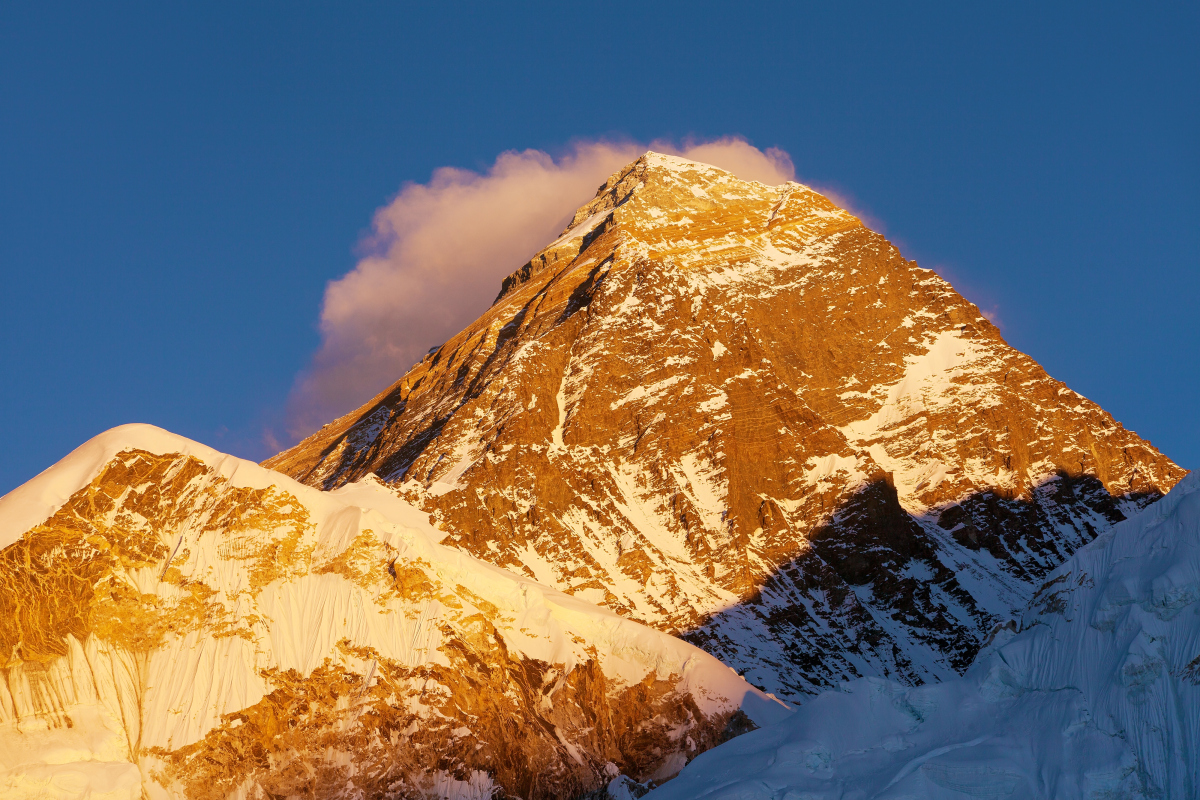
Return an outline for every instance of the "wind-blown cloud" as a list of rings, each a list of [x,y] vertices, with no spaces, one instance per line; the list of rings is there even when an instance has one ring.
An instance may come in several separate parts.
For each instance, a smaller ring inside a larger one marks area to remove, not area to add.
[[[326,286],[320,317],[321,344],[308,369],[299,376],[290,399],[290,434],[299,437],[364,402],[398,378],[429,350],[464,328],[491,304],[502,280],[560,233],[572,215],[612,173],[648,149],[634,142],[581,141],[557,159],[538,150],[506,151],[483,173],[449,167],[437,169],[427,184],[407,183],[391,201],[375,213],[371,233],[363,243],[364,256],[350,272]],[[793,179],[794,169],[788,154],[774,147],[762,152],[740,138],[729,137],[707,142],[686,142],[682,147],[656,141],[649,147],[718,166],[743,178],[774,185]]]

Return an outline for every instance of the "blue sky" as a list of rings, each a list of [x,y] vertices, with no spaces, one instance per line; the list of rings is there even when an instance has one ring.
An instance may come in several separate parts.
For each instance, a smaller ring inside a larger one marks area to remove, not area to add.
[[[334,4],[3,4],[0,14],[0,492],[12,489],[94,434],[122,422],[149,421],[227,451],[257,459],[272,454],[263,431],[283,436],[289,391],[320,345],[317,321],[326,284],[350,271],[373,214],[409,182],[425,182],[439,166],[486,170],[504,150],[538,148],[558,156],[578,139],[707,139],[731,134],[790,153],[799,179],[838,191],[922,266],[935,267],[1000,323],[1006,339],[1188,468],[1200,465],[1200,424],[1194,409],[1200,383],[1196,299],[1200,292],[1200,22],[1196,4],[661,4],[356,5],[351,11]]]

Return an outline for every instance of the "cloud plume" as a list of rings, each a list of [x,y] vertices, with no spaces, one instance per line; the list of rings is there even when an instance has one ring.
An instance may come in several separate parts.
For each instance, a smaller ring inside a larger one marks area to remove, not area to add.
[[[298,377],[289,404],[289,432],[297,438],[359,405],[397,379],[430,349],[460,331],[489,306],[502,280],[560,233],[572,215],[614,171],[641,155],[648,148],[633,142],[581,141],[556,158],[538,150],[506,151],[483,173],[451,167],[436,169],[428,183],[407,183],[391,201],[375,213],[370,234],[362,244],[363,256],[350,272],[327,285],[320,315],[321,344],[308,369]],[[740,138],[728,137],[712,141],[689,141],[680,146],[654,141],[649,148],[712,164],[743,178],[774,185],[793,179],[794,169],[788,154],[773,147],[763,152]]]

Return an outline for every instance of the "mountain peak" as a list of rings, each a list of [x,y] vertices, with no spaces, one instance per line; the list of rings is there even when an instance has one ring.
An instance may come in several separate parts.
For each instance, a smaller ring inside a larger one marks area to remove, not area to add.
[[[648,150],[639,158],[617,171],[616,175],[624,174],[641,164],[650,172],[658,171],[682,175],[692,182],[702,182],[706,180],[720,179],[724,175],[742,182],[757,184],[768,188],[789,185],[800,186],[794,181],[786,181],[777,185],[763,183],[755,180],[737,177],[733,172],[715,165],[677,155]]]
[[[706,249],[739,249],[750,258],[770,253],[793,254],[818,237],[862,225],[859,219],[810,187],[791,181],[773,187],[747,180],[710,165],[650,150],[615,173],[598,188],[594,198],[577,209],[561,235],[504,280],[496,302],[549,266],[577,257],[605,232],[614,247],[639,248],[650,258],[667,251],[674,257],[691,253],[697,256]]]
[[[657,195],[654,200],[659,206],[694,205],[693,200],[719,200],[727,202],[741,199],[781,197],[797,191],[816,194],[811,188],[792,181],[774,186],[740,178],[728,171],[709,164],[655,151],[648,151],[641,156],[615,172],[599,187],[593,200],[578,209],[565,233],[585,219],[602,210],[614,208],[637,196],[646,194]]]
[[[1041,577],[1094,535],[1172,487],[1184,471],[1100,409],[1046,374],[940,277],[904,258],[890,242],[821,194],[794,182],[771,188],[695,162],[650,152],[613,175],[575,215],[566,231],[507,279],[493,307],[365,407],[266,463],[312,485],[331,489],[373,471],[450,531],[447,540],[474,554],[693,640],[777,694],[800,698],[844,676],[882,674],[915,683],[945,677],[968,663],[991,626],[1023,603]]]
[[[144,424],[104,432],[0,503],[0,752],[19,752],[0,782],[38,797],[60,767],[83,793],[119,774],[124,794],[330,796],[358,795],[576,797],[612,780],[661,781],[723,738],[789,713],[768,691],[798,702],[857,677],[886,678],[896,699],[918,683],[951,682],[1047,576],[1046,612],[1103,633],[1085,606],[1063,617],[1057,594],[1088,581],[1054,579],[1054,567],[1177,484],[1184,470],[1006,343],[977,308],[828,198],[795,182],[769,187],[699,163],[651,151],[611,176],[559,237],[508,279],[494,305],[368,404],[260,467]],[[1170,596],[1156,611],[1142,602],[1144,620],[1172,618],[1179,604]],[[1153,676],[1162,671],[1136,653],[1122,669]],[[1046,685],[1083,685],[1069,674]]]
[[[186,454],[207,462],[213,462],[226,457],[206,446],[149,424],[134,423],[115,427],[93,437],[37,476],[0,498],[0,548],[8,546],[26,531],[46,519],[74,493],[94,479],[97,473],[120,451],[136,449],[158,454],[173,453]]]
[[[670,154],[649,150],[636,161],[625,167],[621,172],[628,170],[635,164],[642,161],[649,170],[657,169],[679,174],[689,174],[705,176],[726,175],[732,176],[732,173],[710,164]]]

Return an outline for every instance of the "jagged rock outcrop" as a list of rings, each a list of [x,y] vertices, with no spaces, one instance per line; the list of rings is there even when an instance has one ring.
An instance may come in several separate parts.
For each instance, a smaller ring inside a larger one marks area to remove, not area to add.
[[[373,400],[265,463],[313,486],[330,490],[373,473],[428,512],[455,547],[700,644],[768,691],[798,699],[844,678],[877,675],[914,683],[952,675],[969,664],[989,628],[1027,600],[1033,586],[1076,548],[1175,485],[1185,471],[1006,343],[996,328],[937,275],[905,259],[886,239],[815,191],[800,185],[765,186],[692,162],[650,152],[609,179],[560,237],[508,278],[492,308]]]
[[[98,437],[0,502],[0,796],[19,797],[225,798],[229,797],[572,798],[600,788],[622,773],[639,781],[671,776],[698,753],[740,730],[787,715],[783,705],[764,696],[711,656],[679,640],[438,544],[425,515],[370,479],[329,494],[149,426],[125,426]]]

